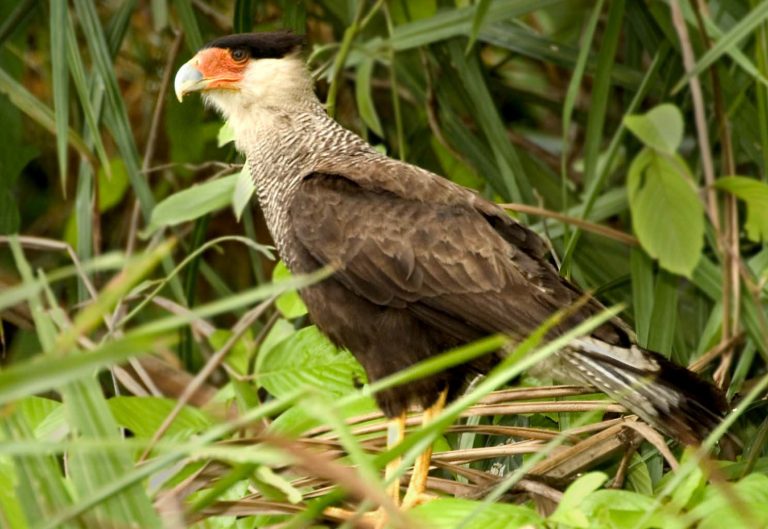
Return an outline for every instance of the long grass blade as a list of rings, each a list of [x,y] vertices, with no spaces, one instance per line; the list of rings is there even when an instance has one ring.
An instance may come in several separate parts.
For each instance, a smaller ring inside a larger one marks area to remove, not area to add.
[[[66,4],[62,2],[52,2],[50,12],[51,59],[54,108],[57,153],[59,165],[60,184],[63,192],[66,193],[66,186],[68,162],[67,152],[69,125],[69,76],[67,66],[67,51],[68,41],[66,37],[67,25],[67,13]]]

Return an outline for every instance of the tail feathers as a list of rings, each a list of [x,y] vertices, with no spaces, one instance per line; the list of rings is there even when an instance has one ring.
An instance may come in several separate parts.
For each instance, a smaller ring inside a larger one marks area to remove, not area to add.
[[[575,341],[562,356],[566,363],[578,371],[578,378],[606,393],[653,426],[686,444],[699,444],[722,420],[727,410],[727,402],[721,391],[692,372],[671,362],[662,356],[634,345],[627,347],[613,346],[594,338],[586,337]]]

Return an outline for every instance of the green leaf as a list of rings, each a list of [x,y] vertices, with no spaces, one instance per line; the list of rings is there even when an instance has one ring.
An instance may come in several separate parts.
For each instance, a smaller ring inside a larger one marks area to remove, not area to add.
[[[731,176],[718,179],[714,187],[729,192],[747,203],[747,217],[745,225],[745,229],[749,238],[754,241],[768,241],[768,185],[761,181],[751,178],[740,176]]]
[[[415,507],[407,515],[427,527],[441,528],[460,527],[467,529],[516,529],[526,527],[543,527],[543,519],[531,508],[522,506],[497,503],[492,503],[450,498],[440,498]]]
[[[639,139],[643,142],[646,146],[668,154],[674,154],[678,149],[683,139],[684,125],[682,113],[676,106],[668,103],[657,106],[645,114],[624,116],[624,125]]]
[[[242,375],[246,375],[250,361],[255,351],[252,334],[249,328],[245,334],[238,339],[226,357],[226,363]],[[211,345],[217,350],[223,347],[233,334],[231,330],[225,329],[216,329],[209,338]]]
[[[726,520],[729,529],[749,529],[768,526],[768,477],[762,474],[754,473],[745,477],[734,485],[730,486],[727,495],[720,486],[709,486],[704,500],[689,512],[693,518],[701,521],[695,526],[699,529],[717,529],[723,527]]]
[[[115,158],[110,160],[108,172],[104,167],[100,167],[97,175],[98,179],[99,211],[103,213],[108,210],[117,205],[122,201],[129,186],[129,182],[124,162],[119,158]]]
[[[176,404],[175,400],[164,398],[154,397],[118,396],[112,398],[107,401],[109,408],[118,424],[129,430],[136,436],[142,438],[150,438],[157,431]],[[212,420],[199,410],[190,406],[186,406],[181,409],[168,430],[168,434],[183,434],[187,436],[204,430],[212,424]]]
[[[681,157],[663,155],[646,148],[635,158],[630,167],[627,184],[634,231],[643,247],[649,255],[657,259],[662,267],[674,273],[690,277],[702,254],[704,230],[703,207],[699,198],[689,182],[688,169]]]
[[[595,491],[607,480],[608,476],[601,472],[591,472],[582,476],[572,483],[566,490],[556,510],[549,518],[550,521],[570,525],[575,527],[584,528],[590,527],[589,520],[582,509],[582,505],[586,498]]]
[[[653,485],[649,470],[645,460],[641,457],[639,453],[635,452],[632,456],[627,475],[627,489],[642,494],[649,496],[653,495]]]
[[[217,143],[218,147],[222,147],[227,144],[234,141],[234,129],[226,121],[219,129],[217,136]]]
[[[232,205],[234,213],[239,222],[243,212],[250,201],[255,191],[256,187],[252,177],[247,162],[238,174],[233,192],[232,201]]]
[[[304,316],[307,312],[307,308],[296,291],[289,291],[279,296],[274,304],[286,319],[292,319]],[[292,276],[282,260],[276,265],[272,275],[273,282],[290,279]]]
[[[195,219],[224,207],[231,203],[238,175],[235,174],[206,182],[183,190],[170,196],[158,204],[152,211],[149,225],[143,235],[148,236],[161,227],[175,225]]]
[[[259,357],[257,369],[255,375],[258,381],[275,397],[281,397],[294,392],[298,386],[311,386],[338,396],[349,394],[366,381],[365,374],[362,368],[348,351],[337,349],[314,325],[305,328],[290,336]]]
[[[371,78],[375,62],[373,56],[366,56],[360,63],[356,71],[355,93],[359,113],[366,126],[372,130],[378,137],[383,137],[383,130],[373,102],[371,88]]]
[[[27,425],[34,430],[55,410],[61,408],[61,403],[51,399],[34,396],[30,396],[15,403],[14,413],[19,413],[23,415]]]

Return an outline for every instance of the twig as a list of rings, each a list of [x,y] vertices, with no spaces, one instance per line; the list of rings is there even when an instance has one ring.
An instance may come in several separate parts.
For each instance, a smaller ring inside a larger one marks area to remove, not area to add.
[[[740,333],[730,337],[728,340],[719,342],[715,347],[706,352],[700,357],[688,365],[688,369],[694,372],[700,372],[713,360],[721,355],[725,351],[729,349],[744,337],[744,333]]]
[[[574,225],[587,231],[613,239],[630,246],[639,246],[638,240],[633,236],[615,229],[600,225],[578,218],[531,205],[514,203],[507,203],[499,205],[505,209],[516,212],[551,218],[566,223]]]
[[[663,437],[654,429],[650,426],[644,423],[632,421],[633,422],[627,422],[627,426],[642,435],[647,441],[653,445],[666,460],[672,469],[676,471],[679,466],[679,463],[668,447]]]
[[[165,105],[166,98],[165,96],[170,85],[174,65],[182,45],[184,33],[183,31],[178,31],[168,54],[155,105],[148,136],[141,168],[143,172],[147,171],[154,156],[158,133]]]
[[[689,82],[693,103],[695,120],[703,171],[707,188],[707,206],[708,213],[719,239],[721,232],[714,186],[715,176],[704,106],[703,94],[698,76],[691,76]],[[695,66],[695,59],[686,24],[678,0],[674,0],[670,2],[673,25],[678,35],[680,42],[685,70],[689,75]]]
[[[253,322],[257,320],[273,302],[275,298],[271,297],[243,315],[232,329],[232,334],[221,348],[213,354],[201,371],[196,375],[178,398],[174,407],[154,434],[138,462],[144,461],[148,456],[154,446],[165,433],[191,397],[203,384],[224,359],[237,342],[245,333]]]
[[[738,209],[735,196],[728,193],[725,199],[725,231],[722,244],[725,264],[723,278],[723,320],[721,338],[721,344],[732,343],[731,337],[738,334],[740,306],[739,249]],[[717,68],[713,65],[709,70],[713,92],[715,118],[718,124],[722,154],[722,170],[724,174],[733,176],[736,172],[730,126],[724,107],[723,95]],[[721,388],[727,385],[734,351],[732,347],[725,347],[722,353],[721,362],[714,374],[714,379]],[[701,0],[696,0],[694,12],[705,48],[709,49],[712,45],[706,30],[703,17],[707,7]]]
[[[184,163],[178,163],[178,162],[162,164],[141,171],[146,174],[177,168],[179,167],[193,171],[200,171],[214,167],[221,169],[227,169],[231,170],[238,169],[242,169],[243,164],[237,163],[229,163],[217,161],[209,161],[198,164]]]

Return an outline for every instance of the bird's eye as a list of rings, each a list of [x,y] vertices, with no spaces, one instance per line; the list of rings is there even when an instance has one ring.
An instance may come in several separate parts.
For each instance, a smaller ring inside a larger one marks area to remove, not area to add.
[[[231,50],[230,54],[233,60],[237,62],[241,62],[245,61],[248,57],[248,51],[243,48],[236,48]]]

